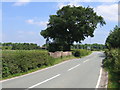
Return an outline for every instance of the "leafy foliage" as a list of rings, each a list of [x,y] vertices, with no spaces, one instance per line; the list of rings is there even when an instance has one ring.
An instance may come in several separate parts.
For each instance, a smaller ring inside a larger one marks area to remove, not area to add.
[[[106,56],[106,57],[103,61],[103,67],[107,69],[109,72],[110,77],[109,82],[110,84],[110,81],[112,85],[108,87],[113,88],[120,88],[120,75],[119,77],[120,73],[120,49],[110,49],[112,50],[108,50],[105,52]]]
[[[64,59],[64,57],[60,58],[62,57],[58,58],[53,58],[49,56],[47,51],[43,50],[3,50],[2,53],[2,60],[1,59],[0,61],[2,61],[2,76],[4,78],[8,77],[12,75],[23,73],[28,72],[31,70],[38,68],[40,68],[44,66],[47,67],[45,66],[49,66],[60,63],[61,62],[67,60],[65,59],[70,59],[70,56],[66,56]],[[84,50],[79,50],[80,54],[80,57],[87,55],[91,52],[90,51]],[[75,50],[72,51],[75,52]]]
[[[109,49],[112,48],[120,48],[120,28],[117,26],[116,26],[113,31],[111,31],[106,41],[106,45]]]
[[[92,44],[80,44],[72,45],[72,47],[70,48],[75,49],[83,49],[94,50],[95,51],[102,50],[106,49],[106,46],[102,44],[99,44],[96,43]]]
[[[9,42],[11,43],[1,43],[0,46],[1,44],[0,48],[3,50],[29,50],[40,49],[40,46],[37,46],[37,44],[29,43],[13,43]]]
[[[90,54],[92,52],[90,50],[80,49],[74,49],[73,48],[72,53],[75,57],[80,57],[85,56]]]
[[[75,42],[81,42],[82,39],[83,41],[86,37],[90,36],[92,37],[94,36],[93,33],[99,23],[102,27],[105,23],[104,19],[100,16],[99,16],[94,12],[93,8],[88,7],[86,8],[81,6],[77,7],[73,6],[74,7],[68,6],[66,6],[61,9],[57,11],[57,15],[51,15],[49,21],[49,23],[46,29],[41,31],[40,35],[41,34],[48,42],[50,39],[54,42],[52,43],[57,43],[61,45],[62,48],[63,46],[63,49],[70,50],[70,45],[71,45]],[[65,46],[67,45],[67,46],[65,49],[64,46]]]
[[[9,76],[9,75],[13,75],[18,73],[27,72],[29,70],[33,69],[38,68],[45,65],[45,66],[52,65],[54,61],[54,59],[53,58],[49,56],[47,51],[33,50],[18,50],[20,51],[16,50],[15,51],[11,50],[7,51],[9,50],[5,51],[3,51],[2,54],[2,73],[3,77],[2,75],[3,78]]]
[[[109,50],[105,51],[106,57],[103,61],[103,66],[108,70],[109,74],[109,86],[108,84],[109,88],[120,88],[120,75],[119,77],[120,73],[120,35],[119,37],[120,33],[120,28],[117,26],[116,26],[113,31],[111,31],[106,41],[106,45],[108,49]]]

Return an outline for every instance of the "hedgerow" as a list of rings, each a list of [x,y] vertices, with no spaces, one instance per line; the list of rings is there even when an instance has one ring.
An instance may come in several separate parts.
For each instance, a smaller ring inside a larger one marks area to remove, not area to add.
[[[73,48],[72,53],[75,57],[80,57],[85,56],[90,54],[92,52],[90,50],[82,49],[74,49]]]
[[[2,54],[2,75],[3,79],[5,77],[9,77],[7,76],[12,75],[14,74],[26,72],[32,69],[38,68],[45,65],[45,66],[52,65],[54,61],[54,58],[53,58],[49,56],[47,51],[33,50],[14,50],[16,51],[10,50],[9,51],[7,50],[5,51],[3,51]]]
[[[105,51],[106,57],[103,61],[103,66],[109,73],[109,86],[108,84],[109,88],[120,88],[120,49],[112,49],[110,50]]]

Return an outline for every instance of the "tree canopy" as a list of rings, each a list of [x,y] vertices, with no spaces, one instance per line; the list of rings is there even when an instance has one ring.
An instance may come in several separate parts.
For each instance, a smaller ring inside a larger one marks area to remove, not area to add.
[[[106,40],[106,46],[109,48],[120,48],[120,28],[117,26],[115,26],[115,27],[110,33]]]
[[[49,23],[48,24],[46,29],[41,31],[41,33],[40,33],[47,41],[52,40],[54,44],[55,43],[60,43],[64,47],[66,44],[68,48],[69,46],[68,50],[70,49],[70,45],[71,45],[75,42],[79,42],[79,43],[87,37],[89,36],[91,37],[95,36],[93,34],[95,29],[96,29],[98,24],[100,24],[100,26],[103,26],[105,23],[104,19],[103,18],[103,17],[97,15],[96,12],[94,12],[93,8],[88,7],[86,8],[81,6],[77,7],[73,6],[72,7],[68,5],[57,11],[56,15],[50,15]]]

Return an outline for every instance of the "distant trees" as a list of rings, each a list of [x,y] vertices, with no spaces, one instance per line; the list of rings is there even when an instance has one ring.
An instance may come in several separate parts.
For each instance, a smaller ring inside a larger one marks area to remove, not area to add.
[[[28,43],[13,43],[9,42],[11,43],[1,43],[2,50],[3,49],[16,50],[27,50],[40,49],[40,46],[36,45],[38,44]]]
[[[96,50],[102,50],[106,48],[106,46],[102,44],[99,44],[96,43],[92,44],[77,44],[72,46],[71,48],[74,49],[83,49]]]
[[[106,42],[106,46],[110,49],[111,48],[120,48],[120,28],[118,26],[114,26],[116,27],[112,30],[107,38]]]
[[[73,45],[74,42],[81,42],[82,39],[83,41],[86,37],[90,36],[92,37],[94,36],[93,33],[99,23],[102,27],[105,23],[105,22],[103,18],[103,17],[97,15],[96,12],[94,12],[93,8],[88,7],[86,8],[81,6],[77,7],[74,6],[72,7],[68,5],[57,11],[57,15],[50,15],[49,23],[46,29],[41,31],[41,33],[40,33],[46,40],[47,41],[53,40],[51,41],[53,42],[49,44],[49,48],[52,50],[55,49],[55,50],[57,49],[65,51],[69,51],[70,50],[70,46]]]

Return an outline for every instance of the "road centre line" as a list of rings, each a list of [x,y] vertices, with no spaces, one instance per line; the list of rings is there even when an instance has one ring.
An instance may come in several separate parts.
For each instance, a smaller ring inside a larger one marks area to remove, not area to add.
[[[69,71],[79,66],[80,64],[77,65],[67,70]]]
[[[54,76],[41,82],[29,87],[26,89],[24,90],[28,90],[37,86],[49,81],[61,75],[62,74],[58,74]]]
[[[88,61],[90,60],[88,59],[83,62],[84,63]]]

